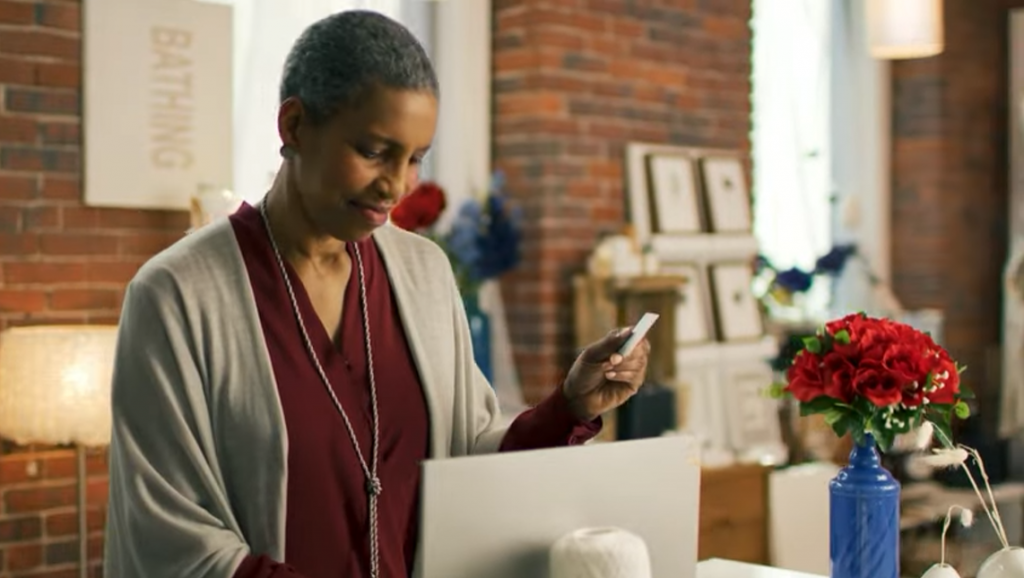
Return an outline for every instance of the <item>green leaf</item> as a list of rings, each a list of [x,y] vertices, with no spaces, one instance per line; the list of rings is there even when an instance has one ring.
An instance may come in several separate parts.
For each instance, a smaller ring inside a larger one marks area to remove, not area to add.
[[[773,382],[766,390],[767,396],[773,399],[781,399],[787,396],[787,392],[785,390],[787,384],[780,382]]]
[[[959,397],[962,399],[975,399],[975,395],[971,389],[965,384],[961,382],[960,387]]]
[[[840,408],[832,407],[827,410],[823,413],[825,422],[831,426],[846,418],[848,414]]]
[[[957,418],[962,419],[967,419],[970,415],[970,409],[968,405],[963,401],[959,401],[954,407],[954,411]]]
[[[935,436],[944,447],[948,449],[955,447],[953,440],[950,422],[950,417],[948,412],[929,412],[928,419],[933,425],[936,432]]]
[[[865,435],[865,428],[857,422],[853,422],[849,431],[853,439],[854,443],[859,445],[864,443]]]
[[[850,336],[848,331],[844,329],[837,332],[834,336],[835,341],[845,345],[850,343]]]
[[[806,350],[814,354],[820,354],[822,350],[822,344],[820,340],[816,337],[807,337],[803,339],[804,346]]]
[[[870,401],[863,397],[857,397],[854,401],[854,406],[858,414],[860,414],[865,420],[869,420],[876,412],[876,407]]]
[[[830,424],[836,436],[841,438],[847,434],[855,423],[858,421],[847,414],[834,423]]]
[[[892,429],[884,429],[880,432],[875,433],[875,438],[878,444],[879,450],[883,453],[887,453],[891,448],[894,442],[897,432]]]
[[[820,396],[808,402],[802,402],[800,405],[800,415],[805,416],[823,413],[834,407],[836,400],[833,398],[826,396]]]

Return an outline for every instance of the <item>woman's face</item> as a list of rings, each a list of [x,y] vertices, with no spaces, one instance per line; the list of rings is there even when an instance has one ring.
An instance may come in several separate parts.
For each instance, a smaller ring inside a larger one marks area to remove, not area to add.
[[[433,140],[437,117],[437,100],[430,92],[373,88],[353,106],[344,107],[326,122],[316,125],[310,123],[298,101],[290,99],[281,105],[279,126],[283,142],[294,149],[292,186],[296,186],[307,216],[321,232],[344,241],[362,240],[387,221],[388,214],[401,198],[416,186],[421,162]]]

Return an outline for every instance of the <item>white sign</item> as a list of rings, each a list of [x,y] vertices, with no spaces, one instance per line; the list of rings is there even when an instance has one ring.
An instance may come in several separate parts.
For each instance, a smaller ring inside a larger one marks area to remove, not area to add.
[[[84,7],[84,196],[87,205],[116,207],[185,210],[202,185],[231,188],[233,150],[232,135],[232,15],[231,7],[185,0],[90,0]]]

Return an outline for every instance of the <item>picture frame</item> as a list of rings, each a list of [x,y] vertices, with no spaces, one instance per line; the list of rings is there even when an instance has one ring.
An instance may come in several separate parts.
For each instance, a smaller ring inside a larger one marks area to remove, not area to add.
[[[709,156],[700,159],[701,175],[708,217],[708,227],[711,231],[721,233],[748,233],[752,231],[752,206],[742,158],[734,156]]]
[[[700,265],[694,262],[680,262],[678,263],[662,263],[660,268],[663,272],[687,277],[688,282],[679,288],[675,319],[675,342],[677,346],[692,346],[715,342],[714,326],[710,318],[709,294],[707,290],[706,273]]]
[[[753,274],[750,265],[744,262],[718,263],[710,266],[709,276],[712,298],[714,305],[716,330],[720,341],[728,342],[757,340],[763,337],[765,330],[762,312],[752,290]]]
[[[730,444],[741,462],[766,463],[783,463],[788,457],[788,450],[783,441],[777,403],[762,393],[773,377],[771,367],[763,363],[745,363],[728,372],[724,377],[726,382],[719,392],[729,400],[725,405],[727,427]]]
[[[655,153],[647,155],[645,160],[651,206],[651,217],[652,233],[664,235],[681,235],[698,234],[704,232],[705,228],[696,160],[688,155],[676,153]]]

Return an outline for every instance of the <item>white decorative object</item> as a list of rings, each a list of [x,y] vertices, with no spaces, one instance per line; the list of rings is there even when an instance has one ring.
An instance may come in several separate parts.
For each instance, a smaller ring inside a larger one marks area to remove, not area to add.
[[[191,196],[203,182],[222,183],[230,188],[233,161],[232,116],[232,10],[227,6],[180,0],[91,0],[84,14],[83,50],[84,197],[87,205],[133,208],[188,210]]]
[[[1015,546],[1001,549],[992,555],[983,562],[977,573],[976,578],[1024,578],[1024,549]]]
[[[0,435],[17,443],[74,444],[77,450],[79,563],[79,578],[86,578],[88,571],[88,537],[86,509],[86,446],[103,446],[109,443],[111,433],[110,392],[117,331],[116,326],[44,326],[11,328],[0,334]]]
[[[645,542],[637,535],[620,528],[613,527],[583,528],[570,533],[557,540],[550,551],[549,578],[651,578],[650,558]]]
[[[701,205],[693,158],[678,154],[655,154],[647,158],[651,194],[654,204],[653,216],[655,231],[661,234],[693,234],[702,232]]]
[[[751,205],[742,162],[739,157],[708,157],[701,160],[702,173],[711,230],[720,233],[749,233],[752,228]]]
[[[219,219],[228,217],[237,210],[244,200],[230,190],[207,185],[203,185],[196,194],[192,196],[190,203],[191,220],[192,230],[197,229]]]
[[[633,277],[643,274],[643,262],[642,255],[637,251],[635,241],[626,235],[614,235],[605,239],[602,244],[606,244],[610,261],[612,277]]]
[[[953,567],[946,563],[946,541],[947,533],[951,523],[954,510],[960,510],[961,513],[960,518],[961,524],[965,527],[970,527],[973,522],[973,510],[957,505],[952,505],[947,510],[941,535],[941,557],[939,563],[935,564],[926,571],[922,578],[960,578],[958,571]]]
[[[926,571],[922,576],[922,578],[962,578],[955,568],[949,565],[935,564]]]
[[[943,51],[944,43],[943,0],[867,0],[868,43],[873,57],[883,59],[903,59],[929,57],[939,54]]]

